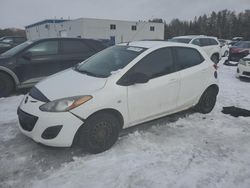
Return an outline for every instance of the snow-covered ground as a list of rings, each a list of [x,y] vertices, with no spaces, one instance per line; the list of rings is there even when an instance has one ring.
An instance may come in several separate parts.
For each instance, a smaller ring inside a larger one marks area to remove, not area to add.
[[[97,155],[83,154],[79,148],[50,148],[35,143],[20,133],[17,127],[17,121],[16,109],[23,96],[14,96],[0,100],[0,187],[35,187],[44,188],[49,187],[56,188],[69,187],[78,188],[106,187],[110,188],[147,187],[151,188],[168,187],[188,188],[199,187],[204,188],[209,187],[213,188],[218,187],[233,188],[237,187],[244,188],[250,188],[250,117],[241,117],[237,118],[221,113],[222,107],[227,106],[233,106],[250,109],[250,82],[240,80],[235,77],[236,67],[229,67],[221,64],[219,69],[220,85],[220,91],[215,109],[209,115],[204,115],[187,111],[135,127],[124,131],[118,142],[108,151]]]

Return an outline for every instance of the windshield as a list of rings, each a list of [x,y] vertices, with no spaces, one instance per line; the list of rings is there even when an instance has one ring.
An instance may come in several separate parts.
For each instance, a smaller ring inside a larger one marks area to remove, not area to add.
[[[13,56],[14,55],[25,48],[33,42],[29,41],[26,41],[28,42],[25,42],[5,52],[6,53],[0,54],[3,56]]]
[[[191,40],[192,39],[186,38],[173,38],[168,41],[175,42],[184,43],[188,44]]]
[[[123,68],[139,55],[144,51],[146,50],[145,48],[126,46],[115,46],[106,49],[94,56],[80,64],[75,67],[75,70],[89,75],[91,76],[100,77],[106,77],[110,76],[113,72]]]

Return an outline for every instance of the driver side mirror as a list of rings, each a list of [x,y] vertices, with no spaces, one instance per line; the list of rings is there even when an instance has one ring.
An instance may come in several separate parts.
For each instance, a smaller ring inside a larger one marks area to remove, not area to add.
[[[24,52],[26,53],[22,54],[22,57],[27,60],[30,60],[32,56],[32,53],[30,52]]]
[[[119,81],[118,82],[119,85],[128,86],[136,84],[140,84],[147,83],[150,79],[146,74],[140,73],[134,73],[126,75],[126,78],[124,79],[122,79]]]

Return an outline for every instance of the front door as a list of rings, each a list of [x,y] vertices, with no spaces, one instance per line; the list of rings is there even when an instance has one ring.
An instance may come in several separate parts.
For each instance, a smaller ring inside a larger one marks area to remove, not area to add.
[[[58,41],[54,40],[53,41],[49,40],[51,41],[42,41],[36,44],[35,44],[28,49],[17,57],[17,64],[16,71],[21,83],[26,84],[36,82],[47,76],[48,76],[57,72],[60,70],[60,60],[58,54],[58,47],[59,49]]]
[[[147,83],[141,84],[135,84],[127,87],[128,97],[128,106],[130,122],[131,124],[137,123],[151,119],[157,116],[160,116],[169,112],[175,109],[177,102],[178,95],[180,87],[180,83],[179,76],[178,72],[175,72],[173,57],[171,48],[163,48],[152,52],[141,60],[133,67],[128,71],[127,76],[128,76],[134,73],[142,73],[148,76],[150,79]]]

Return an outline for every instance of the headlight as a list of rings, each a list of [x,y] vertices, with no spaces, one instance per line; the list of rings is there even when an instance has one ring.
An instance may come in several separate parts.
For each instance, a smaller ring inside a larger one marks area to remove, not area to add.
[[[242,59],[240,59],[239,64],[246,66],[246,62]]]
[[[52,101],[45,104],[39,107],[41,111],[52,112],[64,112],[69,111],[85,103],[93,98],[92,96],[87,95],[85,96],[78,96],[65,98]]]

